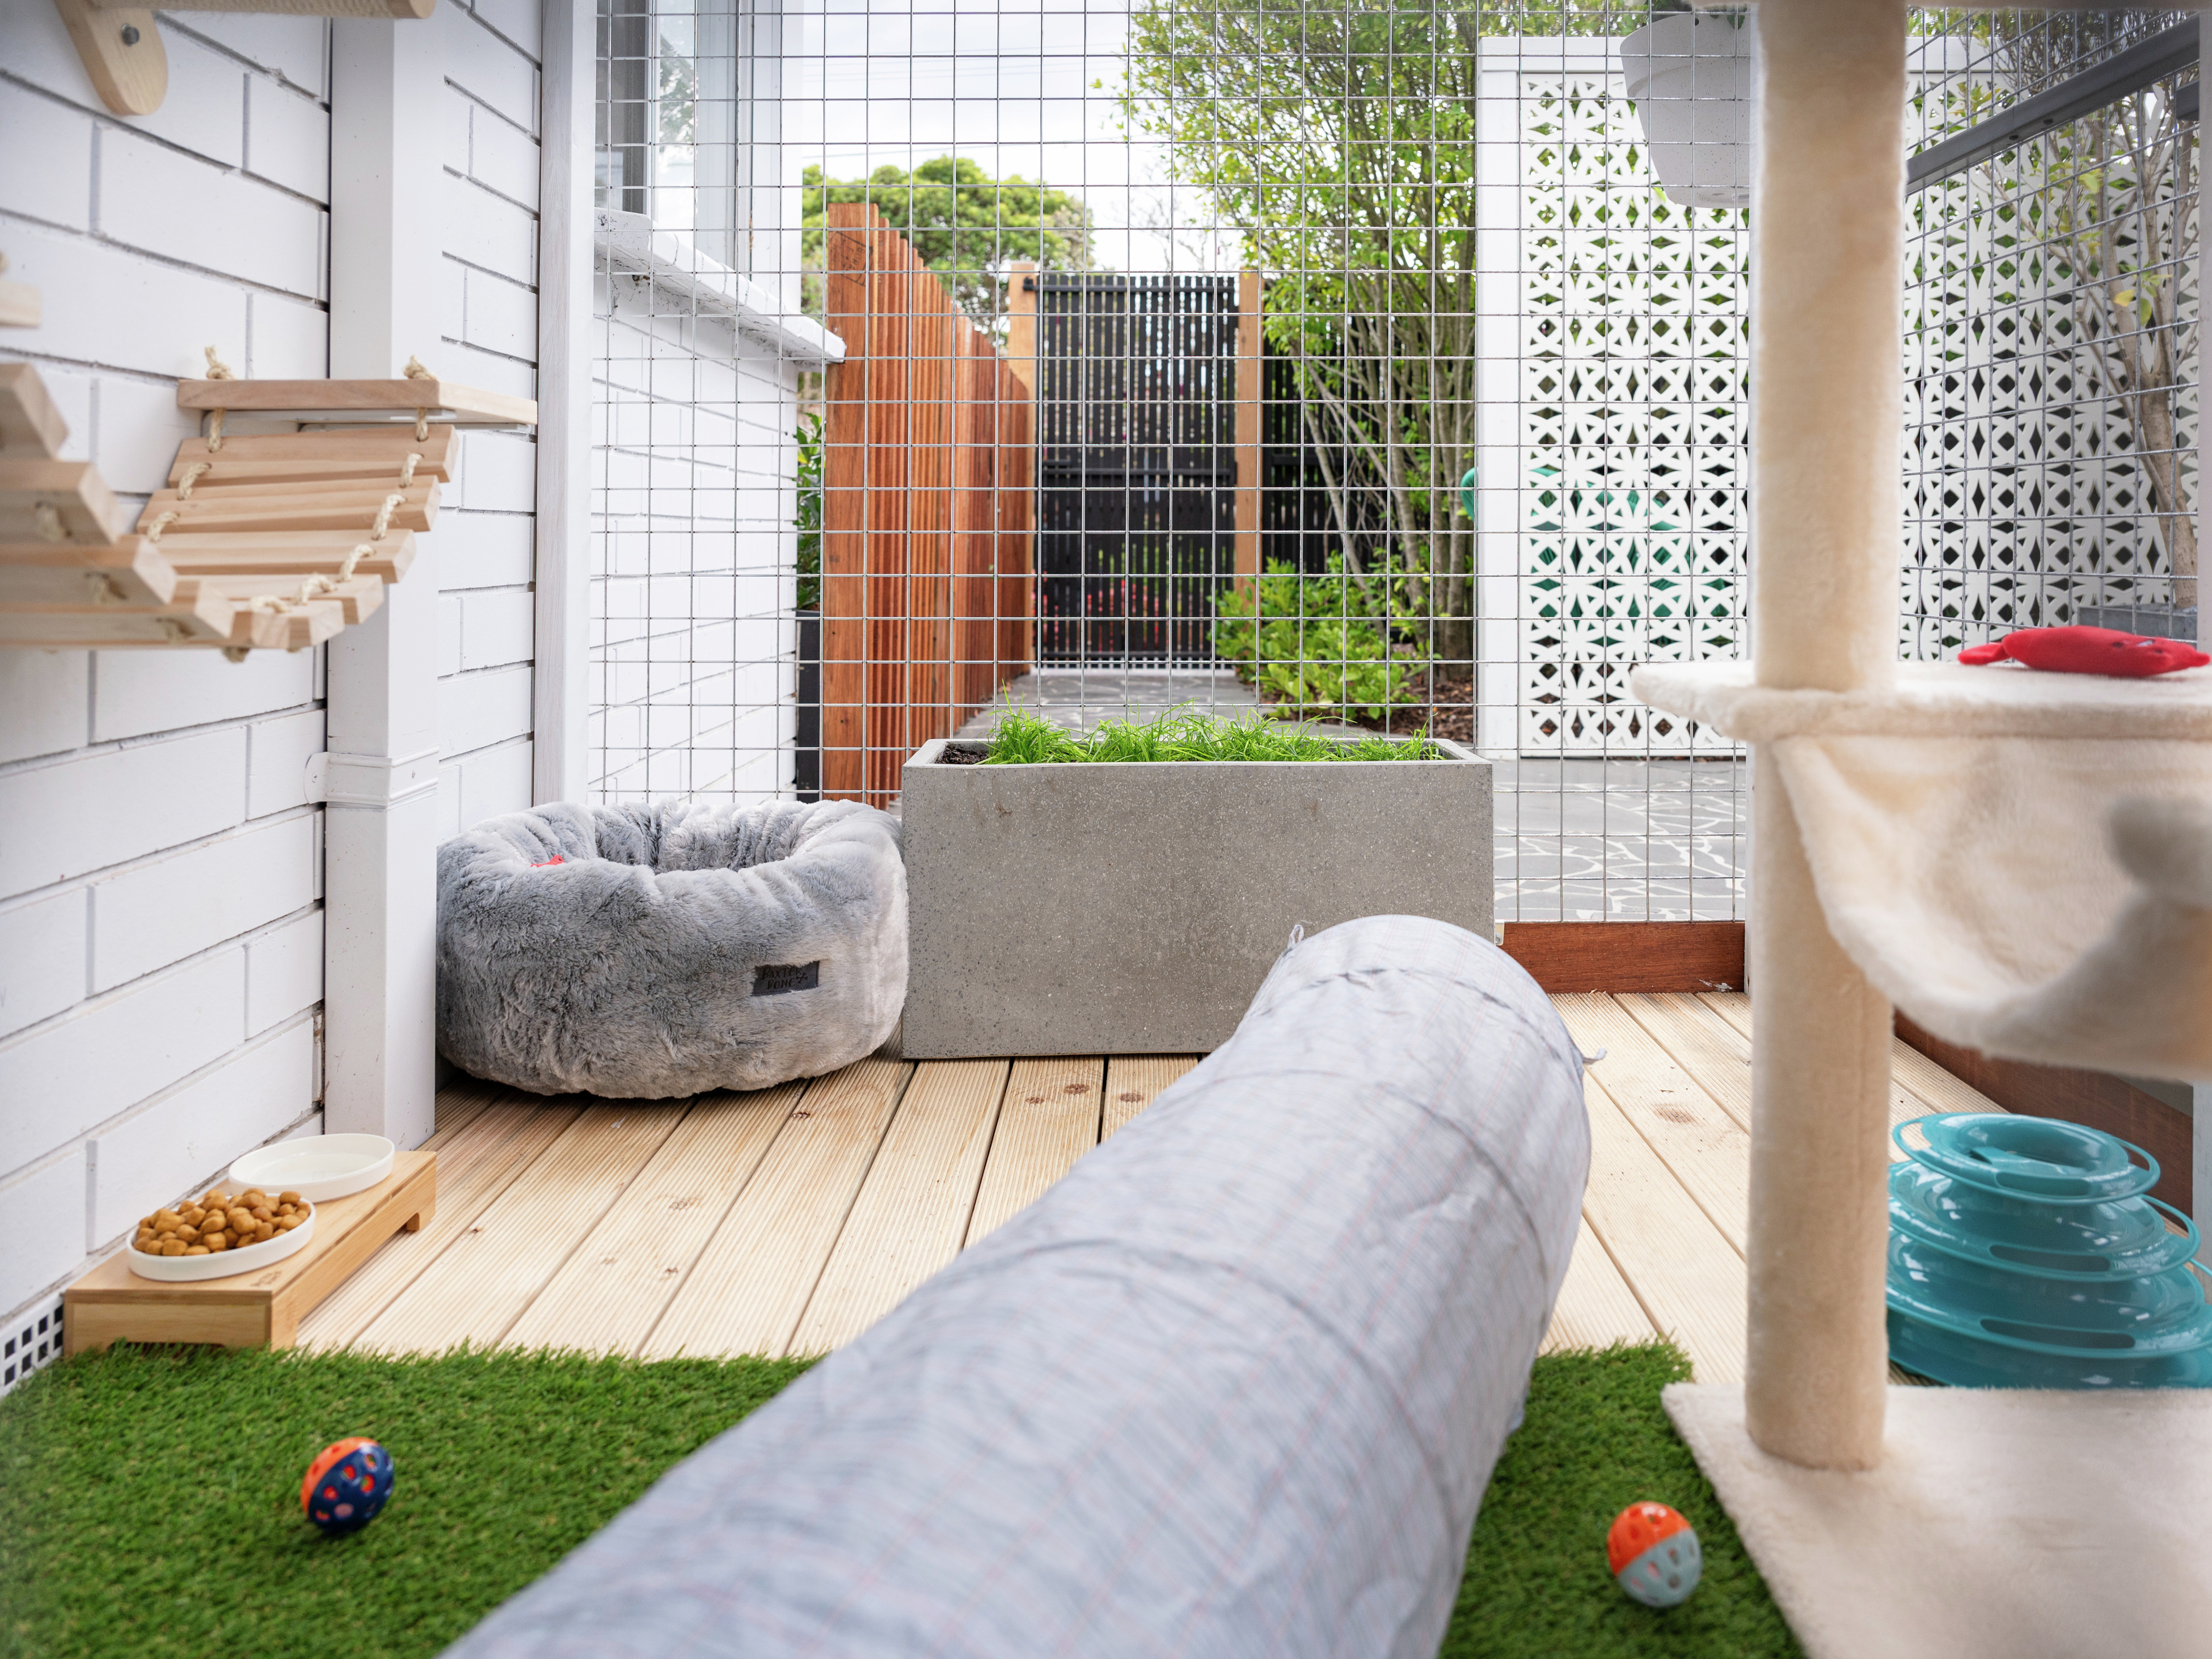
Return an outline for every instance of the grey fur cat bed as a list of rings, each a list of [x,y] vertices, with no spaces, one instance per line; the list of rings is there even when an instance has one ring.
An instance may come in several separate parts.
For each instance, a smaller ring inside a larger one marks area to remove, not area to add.
[[[889,1037],[902,1012],[907,978],[907,897],[896,820],[854,802],[775,803],[737,809],[679,803],[623,807],[553,805],[487,821],[439,848],[439,1050],[470,1074],[540,1093],[585,1092],[617,1097],[669,1097],[716,1089],[749,1090],[830,1072],[871,1053]]]

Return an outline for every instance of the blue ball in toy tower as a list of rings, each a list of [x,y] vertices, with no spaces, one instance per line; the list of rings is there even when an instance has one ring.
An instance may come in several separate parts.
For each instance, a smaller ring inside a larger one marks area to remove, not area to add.
[[[332,1443],[318,1455],[307,1472],[301,1491],[301,1507],[310,1520],[326,1534],[341,1535],[360,1529],[380,1513],[390,1498],[394,1481],[394,1463],[389,1453],[377,1441],[352,1437]]]

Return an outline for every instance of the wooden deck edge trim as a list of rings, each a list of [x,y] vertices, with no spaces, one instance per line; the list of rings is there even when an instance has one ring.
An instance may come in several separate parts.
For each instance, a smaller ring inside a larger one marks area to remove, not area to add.
[[[1501,946],[1549,993],[1643,993],[1735,990],[1745,987],[1745,924],[1740,921],[1602,922],[1510,922],[1501,925]]]
[[[2186,1114],[2118,1077],[2087,1070],[2046,1066],[1993,1056],[1932,1036],[1900,1012],[1895,1015],[1895,1032],[1901,1041],[2009,1111],[2063,1120],[2101,1130],[2143,1147],[2160,1163],[2163,1173],[2153,1195],[2192,1215],[2192,1121]]]

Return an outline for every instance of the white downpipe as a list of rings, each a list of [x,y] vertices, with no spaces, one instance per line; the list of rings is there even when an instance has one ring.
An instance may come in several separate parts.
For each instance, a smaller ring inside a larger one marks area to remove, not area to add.
[[[326,808],[325,1129],[383,1133],[404,1148],[417,1146],[434,1128],[435,951],[437,536],[418,533],[415,564],[366,624],[347,629],[329,645],[328,769],[350,781]],[[441,337],[438,217],[432,206],[441,199],[444,74],[436,28],[416,21],[339,19],[333,24],[331,372],[334,377],[397,379],[410,355],[434,355]]]
[[[591,412],[592,389],[592,159],[595,9],[587,0],[545,0],[541,93],[538,343],[533,703],[532,802],[582,801],[588,785]]]

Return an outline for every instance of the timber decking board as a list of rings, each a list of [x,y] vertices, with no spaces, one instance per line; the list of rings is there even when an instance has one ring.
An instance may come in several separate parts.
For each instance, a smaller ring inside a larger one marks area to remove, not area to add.
[[[641,1358],[778,1355],[787,1347],[821,1276],[913,1070],[908,1064],[871,1058],[811,1083],[639,1350]]]
[[[1158,1095],[1198,1065],[1199,1055],[1139,1055],[1111,1057],[1108,1060],[1100,1138],[1101,1143],[1146,1109]]]
[[[1617,1342],[1650,1341],[1656,1334],[1651,1320],[1585,1218],[1578,1220],[1574,1252],[1540,1352],[1548,1352],[1567,1348],[1604,1347]]]
[[[592,1103],[513,1182],[356,1337],[354,1346],[386,1353],[441,1352],[465,1340],[480,1346],[494,1346],[573,1252],[581,1246],[682,1119],[690,1103],[624,1101]]]
[[[1751,1126],[1751,1085],[1748,1040],[1692,994],[1679,993],[1623,995],[1616,999],[1620,1006],[1748,1133]]]
[[[804,1092],[804,1084],[790,1084],[754,1093],[720,1092],[698,1098],[610,1212],[532,1299],[504,1334],[506,1346],[573,1348],[596,1354],[633,1354],[658,1320]]]
[[[1070,1056],[1015,1060],[964,1243],[973,1245],[1040,1195],[1099,1141],[1104,1063],[1099,1056]]]
[[[418,1232],[392,1237],[338,1290],[301,1322],[300,1346],[325,1351],[345,1348],[412,1282],[574,1121],[582,1107],[575,1097],[549,1100],[489,1087],[474,1109],[451,1113],[459,1127],[441,1128],[425,1144],[439,1152],[441,1192],[437,1215]],[[445,1118],[452,1090],[439,1095],[437,1112]]]
[[[1616,1263],[1628,1264],[1626,1273],[1653,1322],[1687,1352],[1700,1382],[1741,1382],[1746,1353],[1746,1273],[1743,1260],[1595,1079],[1586,1073],[1584,1087],[1592,1133],[1591,1170],[1583,1213]]]
[[[1888,1121],[1892,1129],[1910,1120],[1937,1112],[1997,1112],[2005,1109],[1893,1036]],[[1694,1000],[1739,1035],[1744,1045],[1747,1098],[1748,1089],[1749,1045],[1753,1030],[1752,1001],[1747,994],[1702,995]],[[1893,1164],[1904,1158],[1892,1139],[1887,1144],[1888,1158]]]
[[[440,1094],[438,1216],[420,1235],[393,1238],[301,1326],[302,1346],[445,1348],[465,1335],[481,1341],[665,1355],[829,1351],[857,1335],[953,1255],[1035,1199],[1103,1136],[1117,1132],[1197,1061],[1183,1055],[903,1064],[875,1059],[785,1090],[641,1108],[532,1097],[469,1082]],[[1610,1050],[1585,1076],[1595,1153],[1576,1248],[1545,1344],[1547,1351],[1671,1333],[1689,1352],[1703,1381],[1740,1380],[1743,1367],[1744,1273],[1736,1191],[1747,1176],[1751,1007],[1740,993],[1560,996],[1557,1005],[1584,1048]],[[1996,1105],[1901,1041],[1893,1048],[1893,1121],[1939,1109],[1995,1110]],[[577,1149],[586,1121],[604,1126],[641,1110],[665,1113],[672,1127],[630,1152],[626,1173],[592,1172]],[[693,1196],[673,1230],[660,1225],[667,1206]],[[571,1203],[580,1179],[604,1203]],[[487,1252],[480,1225],[501,1235]]]
[[[1585,1054],[1607,1053],[1586,1069],[1740,1255],[1745,1248],[1748,1207],[1749,1136],[1746,1129],[1672,1059],[1668,1051],[1608,995],[1569,994],[1553,998],[1574,1038]]]
[[[793,1354],[825,1354],[860,1334],[957,1255],[967,1229],[1007,1081],[1010,1062],[1000,1060],[922,1061],[909,1083],[789,1346]]]

